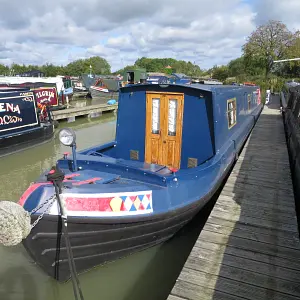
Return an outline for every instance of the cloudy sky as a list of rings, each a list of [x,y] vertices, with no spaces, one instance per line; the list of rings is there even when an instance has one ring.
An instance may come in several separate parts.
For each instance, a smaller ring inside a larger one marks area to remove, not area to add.
[[[43,64],[47,62],[57,64],[66,64],[75,59],[98,55],[106,58],[111,65],[113,71],[128,64],[132,64],[139,57],[170,57],[192,61],[204,68],[209,68],[216,64],[223,64],[239,56],[246,37],[254,30],[256,26],[270,19],[282,20],[291,30],[300,29],[300,0],[141,0],[53,0],[49,1],[33,0],[22,1],[18,0],[0,0],[1,6],[6,8],[0,10],[0,63],[9,64],[13,62],[29,64]]]

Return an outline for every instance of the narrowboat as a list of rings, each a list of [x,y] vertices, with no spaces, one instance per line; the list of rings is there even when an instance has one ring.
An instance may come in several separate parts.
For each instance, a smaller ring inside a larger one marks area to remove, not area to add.
[[[91,97],[94,98],[101,99],[103,103],[107,103],[108,100],[113,99],[113,98],[118,99],[119,93],[119,89],[121,85],[121,80],[102,78],[98,78],[100,79],[97,79],[94,85],[90,86],[90,89],[89,87]]]
[[[48,141],[53,137],[54,131],[54,126],[47,106],[40,103],[37,103],[34,92],[29,90],[29,88],[19,89],[12,89],[14,88],[6,89],[2,88],[0,91],[0,157],[20,151]]]
[[[68,280],[70,276],[67,251],[68,246],[62,237],[62,224],[57,200],[52,198],[55,190],[51,182],[47,180],[47,175],[58,171],[63,174],[61,191],[58,195],[68,219],[68,232],[78,274],[97,266],[107,263],[166,241],[195,216],[212,197],[228,173],[246,139],[260,114],[262,107],[259,87],[188,84],[135,84],[120,88],[119,103],[115,141],[76,152],[76,134],[67,128],[61,129],[59,136],[61,143],[72,147],[72,154],[65,153],[51,171],[47,170],[28,188],[18,202],[27,211],[36,210],[31,215],[32,222],[40,220],[23,243],[28,252],[47,274],[61,282]]]

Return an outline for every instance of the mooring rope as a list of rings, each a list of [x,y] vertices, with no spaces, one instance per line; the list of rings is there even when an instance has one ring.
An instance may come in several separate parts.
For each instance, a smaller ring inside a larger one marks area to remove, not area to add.
[[[81,300],[84,300],[83,294],[81,289],[79,280],[78,278],[75,264],[72,250],[67,227],[67,215],[64,210],[60,197],[62,183],[64,179],[64,173],[60,170],[55,168],[54,166],[47,176],[47,180],[52,182],[55,188],[55,191],[58,202],[60,209],[62,220],[62,228],[64,235],[66,246],[69,266],[70,270],[73,289],[74,296],[76,300],[78,300],[78,293]]]
[[[33,227],[37,225],[44,215],[49,209],[56,199],[58,203],[60,210],[62,221],[62,229],[66,244],[67,254],[71,277],[75,300],[84,300],[84,299],[77,273],[67,227],[67,215],[64,210],[60,196],[62,189],[62,183],[64,179],[64,174],[60,169],[53,167],[47,176],[47,180],[53,183],[55,190],[55,194],[40,205],[30,212],[28,212],[19,204],[9,201],[0,201],[0,244],[7,246],[15,246],[22,242],[30,233]],[[45,206],[47,206],[32,225],[30,215]]]

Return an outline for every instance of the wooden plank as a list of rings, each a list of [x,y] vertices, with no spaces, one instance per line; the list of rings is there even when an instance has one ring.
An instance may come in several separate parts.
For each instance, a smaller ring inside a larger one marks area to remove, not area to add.
[[[271,257],[267,254],[262,253],[248,249],[235,248],[234,246],[229,245],[225,245],[212,243],[208,241],[206,241],[199,244],[195,244],[195,246],[191,253],[194,251],[197,251],[197,249],[208,249],[211,253],[212,256],[214,252],[231,255],[238,257],[242,257],[249,260],[256,261],[262,263],[271,264],[278,267],[282,267],[287,269],[291,272],[294,271],[299,272],[300,268],[300,260],[296,261],[292,259],[288,258],[283,258],[275,256]]]
[[[276,213],[276,210],[272,211],[270,211],[266,209],[252,209],[248,207],[248,210],[243,207],[242,209],[240,205],[236,204],[219,203],[219,204],[215,206],[214,212],[227,213],[231,214],[237,220],[243,222],[243,218],[246,217],[263,219],[264,221],[268,221],[276,223],[279,223],[296,226],[297,222],[296,216],[295,215],[291,216],[288,215],[288,213],[284,214]]]
[[[211,260],[207,260],[191,256],[184,267],[194,271],[200,271],[200,272],[217,276],[221,276],[229,279],[249,284],[250,281],[252,285],[266,289],[275,289],[279,292],[286,294],[296,295],[296,296],[300,297],[300,291],[299,278],[292,281],[287,280],[284,278],[279,278],[275,276],[276,269],[272,268],[272,265],[260,265],[261,269],[261,273],[256,270],[248,270],[241,265],[238,265],[234,259],[232,260],[235,266],[229,264],[229,262],[223,263],[224,257],[221,258],[221,261]],[[245,262],[245,260],[240,260],[240,262]],[[268,267],[271,266],[271,269]],[[222,269],[222,265],[224,266]]]
[[[259,242],[278,245],[284,247],[293,248],[298,250],[300,248],[299,241],[294,239],[290,239],[283,237],[278,237],[277,233],[268,235],[260,233],[266,228],[252,226],[249,224],[246,225],[237,223],[238,225],[234,228],[222,226],[220,224],[216,224],[212,223],[208,220],[205,226],[205,230],[212,232],[221,234],[226,235],[230,234],[231,236],[243,238],[250,240],[259,241]]]
[[[244,232],[248,232],[256,236],[261,235],[263,239],[267,242],[269,237],[272,238],[276,238],[277,242],[281,243],[287,247],[290,247],[298,249],[300,248],[300,244],[297,232],[292,232],[265,227],[261,226],[257,226],[252,224],[246,224],[239,222],[234,222],[231,220],[226,220],[218,217],[210,216],[207,221],[207,225],[211,224],[216,226],[220,233],[228,228],[232,230],[232,234],[240,234],[244,234]]]
[[[254,251],[261,253],[267,254],[271,256],[275,256],[288,259],[299,259],[299,250],[297,249],[283,247],[276,245],[272,245],[262,242],[251,240],[230,235],[230,236],[208,231],[204,228],[200,235],[200,239],[197,240],[196,244],[201,247],[202,243],[207,241],[213,243],[225,245],[229,245],[237,248]]]
[[[258,193],[261,197],[263,193],[263,196],[270,194],[287,195],[294,197],[293,196],[293,190],[289,189],[275,189],[271,187],[264,186],[257,184],[258,185],[252,184],[236,183],[230,182],[232,181],[227,181],[225,188],[234,192],[245,192],[245,189],[247,192]]]
[[[246,299],[240,297],[221,292],[217,291],[216,292],[213,288],[205,287],[201,285],[196,285],[182,280],[178,280],[172,291],[173,295],[179,296],[181,298],[179,299],[198,300],[241,300]],[[168,299],[169,300],[171,300],[170,295]]]
[[[195,246],[190,254],[190,259],[194,258],[201,259],[208,261],[209,266],[217,262],[215,258],[219,256],[220,257],[219,262],[223,264],[221,265],[234,267],[255,272],[262,274],[267,274],[272,277],[280,278],[286,280],[296,283],[300,282],[299,281],[300,271],[287,268],[285,264],[283,267],[275,264],[270,264],[268,260],[264,262],[251,259],[247,257],[243,257],[239,255],[235,255],[226,252],[224,253],[214,249],[208,249],[203,247],[199,247]],[[196,266],[200,265],[198,262],[193,261],[194,263],[192,268],[199,268]],[[240,253],[237,250],[236,252],[238,254]],[[188,259],[187,264],[190,263]],[[232,249],[239,250],[234,248]]]
[[[283,201],[283,204],[281,205],[277,203],[267,202],[263,202],[256,198],[252,198],[245,196],[236,197],[235,194],[231,193],[229,195],[223,190],[218,199],[222,201],[222,203],[226,204],[227,205],[242,205],[244,210],[257,208],[258,209],[266,209],[271,210],[277,213],[281,213],[284,215],[292,216],[290,215],[294,213],[295,209],[295,205],[288,206],[287,207]],[[257,201],[254,200],[259,200]]]
[[[227,278],[222,276],[218,277],[219,276],[199,271],[193,270],[188,268],[184,268],[181,273],[179,277],[180,280],[189,282],[195,285],[200,285],[207,288],[216,290],[233,295],[247,299],[252,300],[262,299],[283,300],[293,300],[296,298],[294,296],[282,293],[273,289],[268,289]]]
[[[118,106],[117,104],[112,105],[104,104],[95,104],[93,105],[87,106],[74,108],[70,108],[66,109],[53,111],[53,119],[55,120],[59,120],[66,119],[72,117],[89,115],[91,113],[99,113],[107,111],[113,111],[117,110]]]
[[[298,232],[296,227],[294,225],[281,223],[282,222],[276,222],[276,220],[268,219],[257,218],[256,216],[245,216],[241,219],[239,214],[237,213],[233,214],[224,210],[217,210],[217,208],[213,210],[212,215],[213,216],[228,220],[238,221],[245,224],[250,224],[258,226],[262,226],[268,228],[273,228],[273,229],[289,231],[294,233]]]
[[[287,149],[285,139],[283,124],[279,110],[265,108],[243,149],[236,164],[223,189],[212,212],[198,238],[170,295],[178,297],[170,300],[191,299],[247,299],[251,300],[288,299],[300,299],[300,244],[295,211],[295,202]]]
[[[285,194],[280,197],[280,191],[269,190],[269,191],[265,190],[264,197],[264,201],[261,201],[259,194],[259,190],[237,190],[227,184],[223,189],[221,193],[220,197],[224,196],[231,197],[233,201],[240,203],[241,201],[249,203],[254,203],[255,205],[258,203],[264,203],[267,205],[275,207],[286,207],[289,211],[291,208],[294,212],[295,208],[295,201],[292,195]],[[271,201],[276,200],[277,201]]]

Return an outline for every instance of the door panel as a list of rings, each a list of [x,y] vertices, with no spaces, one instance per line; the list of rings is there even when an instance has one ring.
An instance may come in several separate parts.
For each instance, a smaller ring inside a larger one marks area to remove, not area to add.
[[[182,94],[154,93],[147,93],[146,118],[146,138],[145,161],[148,163],[153,163],[167,166],[169,167],[180,168],[181,153],[182,133],[183,107],[184,98]]]
[[[161,159],[160,157],[162,148],[161,135],[161,109],[162,99],[159,94],[147,94],[146,105],[146,124],[145,157],[145,161],[149,163],[160,164]]]

